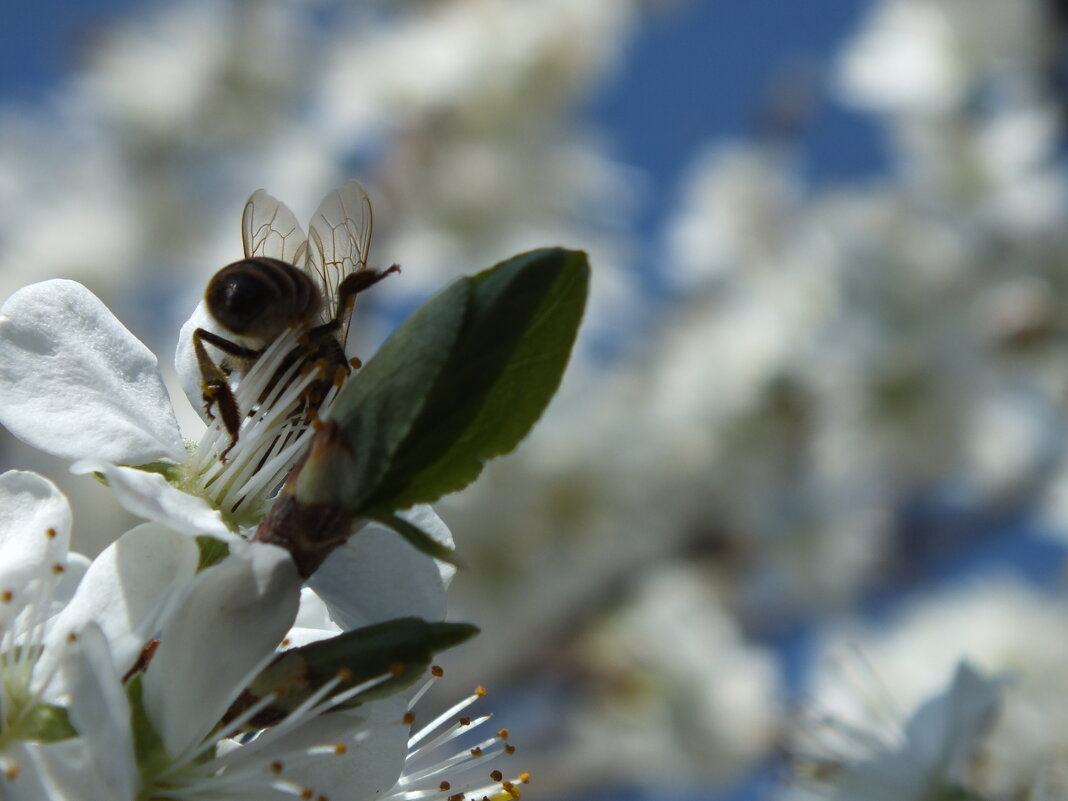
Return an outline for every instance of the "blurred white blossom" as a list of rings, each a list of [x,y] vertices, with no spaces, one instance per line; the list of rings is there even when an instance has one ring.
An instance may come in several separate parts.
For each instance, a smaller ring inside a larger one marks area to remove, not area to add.
[[[1037,589],[1017,578],[992,576],[974,579],[915,600],[883,627],[853,625],[834,632],[823,647],[822,669],[812,678],[810,694],[817,702],[818,715],[846,721],[884,720],[896,710],[909,709],[937,691],[943,679],[962,658],[986,674],[1005,679],[1000,716],[984,738],[984,760],[972,777],[972,787],[986,797],[1002,797],[1027,790],[1042,770],[1056,765],[1068,748],[1061,721],[1068,720],[1068,709],[1060,691],[1068,659],[1068,648],[1059,634],[1068,619],[1068,604],[1063,595]]]
[[[967,663],[959,664],[947,688],[918,707],[906,720],[892,723],[843,720],[824,713],[816,713],[808,724],[811,753],[799,757],[799,779],[808,778],[816,788],[815,797],[825,796],[841,801],[924,801],[928,799],[973,798],[974,774],[981,769],[984,739],[997,718],[1000,702],[1001,681],[983,676]],[[808,798],[813,789],[802,784],[784,797]]]

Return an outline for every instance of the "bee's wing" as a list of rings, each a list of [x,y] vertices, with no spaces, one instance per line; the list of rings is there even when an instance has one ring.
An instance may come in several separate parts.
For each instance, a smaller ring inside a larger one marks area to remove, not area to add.
[[[373,226],[371,205],[366,190],[356,181],[350,181],[326,196],[313,216],[309,226],[309,243],[306,269],[319,281],[325,302],[323,312],[324,320],[330,320],[336,312],[337,288],[348,275],[366,269]],[[341,337],[347,334],[348,321],[343,319]]]
[[[274,258],[292,264],[302,265],[306,259],[307,239],[301,227],[288,207],[265,191],[261,189],[254,192],[245,205],[242,217],[242,236],[245,258],[264,257]]]

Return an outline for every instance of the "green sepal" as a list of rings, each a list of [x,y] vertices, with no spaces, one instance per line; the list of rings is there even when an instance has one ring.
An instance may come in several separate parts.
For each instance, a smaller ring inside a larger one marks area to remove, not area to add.
[[[181,476],[181,467],[173,462],[160,461],[156,461],[136,466],[136,469],[146,472],[161,474],[169,483],[173,484],[179,481]]]
[[[71,723],[66,708],[16,695],[11,701],[14,710],[7,722],[0,715],[0,751],[7,738],[45,743],[56,742],[77,736],[77,732]],[[16,645],[8,651],[0,653],[0,665],[25,663],[30,664],[37,662],[44,650],[42,645]],[[5,690],[0,683],[0,693]],[[0,671],[0,682],[4,680]],[[10,728],[5,729],[5,722]]]
[[[131,715],[131,731],[136,758],[141,775],[146,778],[156,776],[169,765],[170,761],[161,737],[152,724],[144,707],[142,695],[142,673],[137,673],[127,682],[125,688]],[[146,786],[150,785],[151,781],[145,781]]]
[[[224,541],[215,538],[209,535],[197,535],[195,539],[199,552],[199,557],[197,573],[217,563],[229,555],[229,545]]]
[[[463,488],[478,476],[486,460],[512,451],[538,419],[560,384],[585,306],[590,271],[585,253],[553,248],[532,251],[509,259],[473,277],[459,279],[407,319],[343,390],[329,417],[341,425],[353,457],[353,468],[338,500],[354,515],[377,518]]]
[[[277,699],[250,722],[253,728],[276,723],[330,681],[340,676],[342,680],[331,693],[332,697],[371,680],[387,676],[383,681],[343,702],[336,708],[350,708],[371,700],[392,695],[410,685],[423,675],[435,653],[458,645],[476,635],[479,629],[471,625],[459,623],[429,622],[413,617],[404,617],[349,631],[334,637],[285,651],[253,681],[227,717],[233,719],[245,708],[274,692]]]
[[[181,473],[181,467],[171,462],[160,461],[156,461],[131,467],[144,472],[160,474],[171,484],[176,484],[180,481]],[[97,471],[93,471],[92,475],[98,482],[105,486],[110,486],[110,483],[104,473]]]
[[[41,702],[34,705],[21,716],[17,725],[19,739],[44,743],[57,742],[77,736],[77,732],[71,724],[66,708]]]

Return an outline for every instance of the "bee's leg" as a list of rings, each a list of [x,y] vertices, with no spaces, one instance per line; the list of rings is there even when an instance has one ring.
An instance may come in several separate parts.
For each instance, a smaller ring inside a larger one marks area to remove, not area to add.
[[[219,335],[202,328],[197,328],[193,333],[194,344],[202,349],[202,342],[206,342],[227,354],[250,362],[262,355],[264,349],[251,349],[226,339]]]
[[[337,307],[332,322],[337,328],[341,327],[352,307],[358,294],[368,289],[392,273],[400,273],[400,267],[397,263],[384,270],[365,269],[349,274],[337,288]]]
[[[226,374],[211,358],[203,344],[207,342],[229,353],[233,352],[229,348],[241,351],[249,351],[204,329],[198,328],[193,332],[193,343],[201,378],[201,384],[206,413],[209,419],[214,420],[212,406],[217,406],[220,417],[232,440],[227,451],[236,444],[241,420],[241,414]],[[243,355],[237,352],[233,355]],[[219,343],[225,343],[226,347]]]
[[[318,357],[313,366],[322,371],[321,387],[318,391],[325,396],[331,384],[340,387],[354,368],[361,366],[360,359],[348,359],[341,343],[336,336],[339,325],[335,319],[311,329],[308,333],[309,342],[315,346]]]

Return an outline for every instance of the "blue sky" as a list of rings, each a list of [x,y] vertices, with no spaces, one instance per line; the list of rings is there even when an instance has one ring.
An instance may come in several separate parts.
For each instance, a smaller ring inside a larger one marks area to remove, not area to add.
[[[856,178],[877,171],[882,161],[877,133],[872,123],[829,102],[818,87],[842,38],[855,27],[869,0],[814,0],[810,2],[784,2],[780,0],[678,0],[676,5],[653,13],[634,41],[622,68],[592,101],[586,112],[608,135],[619,159],[649,172],[655,193],[669,192],[696,147],[710,139],[751,135],[768,94],[810,76],[814,85],[812,114],[804,130],[807,175],[818,183]],[[79,62],[78,52],[96,31],[140,6],[132,0],[45,0],[34,4],[10,1],[5,7],[0,33],[0,100],[33,103]]]
[[[647,167],[655,176],[675,176],[685,165],[685,156],[709,138],[749,136],[770,93],[811,76],[813,84],[813,109],[804,140],[813,177],[820,181],[854,178],[877,170],[882,158],[874,125],[860,116],[849,112],[823,97],[819,85],[833,63],[833,57],[845,36],[856,27],[869,3],[862,0],[822,0],[794,3],[777,0],[695,0],[679,3],[677,10],[654,15],[634,43],[622,72],[606,86],[591,108],[594,118],[613,131],[622,160]]]

